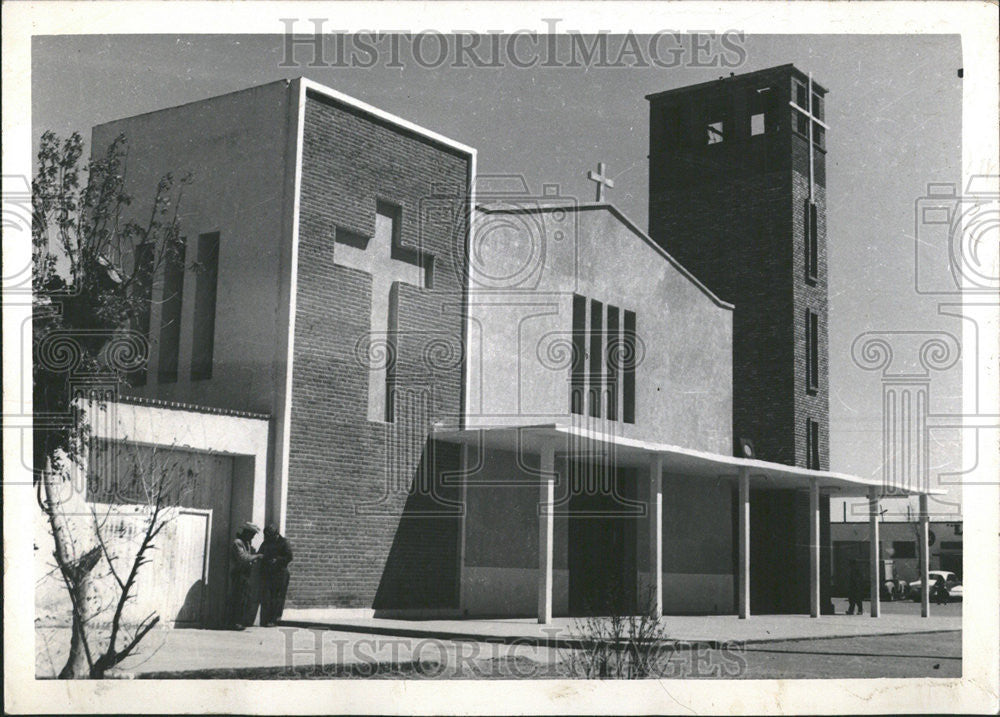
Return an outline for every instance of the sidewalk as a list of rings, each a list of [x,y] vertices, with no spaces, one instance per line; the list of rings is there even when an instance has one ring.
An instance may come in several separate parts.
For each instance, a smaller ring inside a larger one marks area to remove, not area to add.
[[[744,621],[733,615],[697,616],[665,616],[661,620],[670,639],[680,642],[689,642],[713,647],[722,643],[735,641],[750,644],[781,641],[953,631],[961,629],[961,616],[934,616],[924,619],[917,615],[884,614],[878,618],[852,615],[826,615],[818,618],[796,615],[776,615],[754,616]],[[343,632],[416,638],[425,637],[453,640],[467,640],[548,646],[566,645],[586,636],[580,618],[555,618],[549,625],[541,625],[532,619],[404,620],[395,619],[360,618],[321,622],[286,623],[294,626],[329,629]]]
[[[121,671],[134,674],[256,668],[278,668],[332,665],[397,665],[407,663],[451,662],[457,653],[487,658],[501,656],[516,648],[517,656],[543,663],[558,658],[559,648],[571,647],[586,636],[577,618],[557,618],[548,626],[529,619],[441,620],[395,620],[370,618],[320,623],[287,623],[275,628],[252,627],[242,632],[200,629],[157,629],[142,642],[141,651],[121,664]],[[755,616],[743,621],[734,616],[667,616],[662,619],[668,635],[681,648],[696,646],[714,647],[734,641],[750,644],[851,637],[929,633],[961,630],[961,616],[938,615],[928,618],[904,614],[884,614],[876,620],[868,616],[829,615],[814,619],[797,615]],[[51,665],[60,664],[70,637],[68,628],[41,628],[36,631],[36,672],[39,677],[51,675]]]

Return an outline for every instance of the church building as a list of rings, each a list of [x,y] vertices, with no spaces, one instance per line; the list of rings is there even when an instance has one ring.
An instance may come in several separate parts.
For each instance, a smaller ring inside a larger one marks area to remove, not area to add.
[[[91,146],[97,155],[123,132],[129,143],[128,187],[141,214],[148,190],[166,172],[195,174],[181,206],[187,267],[158,277],[148,288],[152,309],[144,324],[150,361],[96,432],[124,444],[168,447],[199,484],[172,536],[179,546],[158,573],[172,588],[159,598],[166,623],[211,625],[220,621],[225,600],[226,545],[241,522],[275,523],[294,547],[286,620],[369,615],[397,617],[538,617],[618,613],[688,614],[821,613],[830,610],[829,496],[868,496],[874,508],[885,489],[879,481],[829,471],[825,134],[826,90],[791,64],[650,95],[649,228],[640,228],[604,198],[601,174],[596,202],[581,202],[548,185],[533,193],[514,178],[477,179],[475,149],[306,79],[282,81],[94,127]],[[878,523],[872,520],[871,565],[878,566]]]

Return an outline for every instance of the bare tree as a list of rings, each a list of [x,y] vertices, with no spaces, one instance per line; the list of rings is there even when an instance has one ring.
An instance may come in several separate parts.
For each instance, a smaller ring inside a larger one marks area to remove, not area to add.
[[[155,625],[155,618],[145,623],[121,648],[117,647],[122,611],[164,521],[158,491],[149,505],[149,525],[129,570],[120,572],[109,560],[108,541],[96,519],[83,526],[75,515],[79,489],[73,477],[87,470],[87,398],[98,396],[98,406],[144,370],[147,351],[143,320],[149,313],[154,278],[165,264],[183,261],[177,209],[189,176],[176,180],[168,174],[158,182],[146,220],[141,223],[128,218],[132,198],[126,191],[128,144],[123,135],[115,139],[104,156],[82,167],[83,141],[77,132],[63,141],[49,131],[42,135],[33,190],[33,330],[34,471],[39,503],[53,536],[54,558],[70,598],[72,627],[69,657],[58,675],[63,678],[101,677],[108,668],[120,662]],[[96,650],[89,633],[94,619],[94,573],[100,563],[111,566],[122,592],[113,623],[111,643]],[[97,385],[103,388],[95,393],[79,387]]]

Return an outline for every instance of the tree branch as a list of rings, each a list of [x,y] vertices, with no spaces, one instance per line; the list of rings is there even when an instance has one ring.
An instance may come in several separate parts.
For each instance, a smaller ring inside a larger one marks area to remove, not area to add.
[[[110,553],[103,536],[103,528],[107,520],[107,515],[102,523],[98,523],[96,511],[92,503],[91,506],[91,513],[94,518],[95,528],[95,534],[106,561],[108,563],[109,569],[120,589],[124,589],[124,583],[121,579],[114,565],[115,558]]]

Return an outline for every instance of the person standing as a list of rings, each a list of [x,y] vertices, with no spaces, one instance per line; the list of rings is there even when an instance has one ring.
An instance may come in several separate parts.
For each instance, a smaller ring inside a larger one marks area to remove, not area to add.
[[[864,610],[862,602],[864,593],[864,582],[861,568],[858,560],[852,560],[850,566],[849,591],[848,589],[849,605],[847,615],[855,614],[855,606],[857,609],[857,614],[863,614]]]
[[[261,574],[261,624],[266,627],[273,626],[282,616],[289,580],[288,564],[292,561],[293,557],[289,541],[281,535],[272,523],[264,528],[264,539],[258,552],[263,558]]]
[[[941,575],[937,575],[935,581],[930,590],[931,595],[930,596],[936,605],[946,605],[950,598],[950,593],[945,580]]]
[[[244,630],[251,601],[251,581],[253,564],[263,557],[259,554],[255,554],[251,544],[254,537],[260,532],[260,528],[252,522],[247,522],[241,528],[237,534],[231,546],[230,555],[230,595],[229,616],[232,629],[237,630]]]

